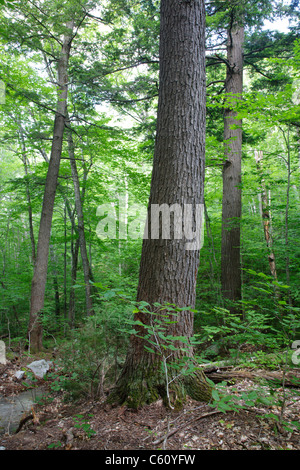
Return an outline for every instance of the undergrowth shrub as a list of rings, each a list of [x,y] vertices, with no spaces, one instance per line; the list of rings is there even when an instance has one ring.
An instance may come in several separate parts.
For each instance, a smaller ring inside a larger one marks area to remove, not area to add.
[[[68,399],[77,399],[82,397],[99,398],[104,392],[104,383],[107,378],[112,382],[116,379],[118,370],[126,352],[128,339],[127,335],[121,332],[121,328],[128,314],[128,306],[120,304],[120,302],[108,300],[107,302],[95,308],[96,314],[86,319],[84,324],[81,327],[71,331],[69,340],[64,342],[59,351],[59,355],[61,360],[62,372],[64,378],[61,382],[62,387],[65,391]]]

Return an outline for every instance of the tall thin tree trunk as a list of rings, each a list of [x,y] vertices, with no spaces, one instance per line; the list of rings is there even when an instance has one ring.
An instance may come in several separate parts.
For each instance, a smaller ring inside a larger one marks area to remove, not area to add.
[[[71,278],[71,282],[69,302],[68,320],[70,328],[73,328],[75,324],[75,304],[76,306],[75,297],[75,291],[74,287],[76,283],[77,271],[78,262],[79,248],[79,238],[77,238],[75,244],[75,248],[72,240],[71,247],[72,261]]]
[[[200,0],[186,1],[162,0],[161,6],[160,59],[160,78],[156,141],[148,213],[149,230],[148,235],[143,241],[137,297],[137,301],[146,301],[155,312],[154,303],[164,304],[168,302],[183,308],[178,314],[175,323],[169,324],[167,334],[174,336],[183,336],[189,339],[193,333],[193,312],[183,309],[195,304],[196,285],[199,261],[199,249],[188,249],[186,236],[179,237],[183,224],[176,224],[174,213],[173,230],[168,240],[160,234],[157,240],[152,235],[153,223],[152,210],[158,205],[166,204],[169,208],[173,203],[183,210],[188,203],[193,210],[204,202],[205,132],[205,21],[204,1]],[[177,405],[184,399],[186,391],[194,398],[205,401],[210,399],[211,390],[204,377],[201,373],[185,380],[173,380],[168,390],[168,380],[161,370],[161,364],[167,366],[162,357],[145,349],[147,343],[144,339],[145,330],[142,326],[138,336],[132,335],[124,368],[109,401],[125,402],[133,408],[154,401],[160,396],[169,404]],[[184,352],[181,343],[177,342],[177,348],[172,353],[171,361],[179,361],[184,354],[191,355],[193,351]],[[151,326],[151,315],[140,311],[135,314],[135,320]]]
[[[33,266],[35,264],[36,256],[36,250],[34,233],[33,226],[33,220],[32,209],[31,198],[28,179],[27,180],[28,174],[28,165],[26,148],[24,136],[21,127],[20,123],[19,126],[19,130],[22,149],[22,158],[24,169],[26,181],[26,195],[28,207],[29,232],[30,236],[31,246],[31,254]]]
[[[261,212],[263,224],[264,234],[265,239],[268,251],[268,260],[271,274],[277,281],[277,273],[276,266],[275,255],[273,251],[273,241],[270,226],[270,221],[271,219],[270,214],[270,210],[267,191],[265,183],[263,176],[262,164],[262,160],[263,156],[262,151],[255,151],[255,156],[256,164],[260,180],[260,184],[261,196],[260,200],[261,204]]]
[[[60,317],[60,301],[59,286],[57,268],[56,256],[54,248],[52,244],[50,244],[50,254],[52,265],[52,276],[54,292],[55,304],[55,311],[56,321],[58,324]]]
[[[227,52],[227,64],[226,85],[227,101],[228,105],[224,112],[224,132],[225,160],[223,168],[223,190],[222,213],[222,235],[221,258],[221,277],[222,291],[224,298],[229,301],[228,306],[231,311],[237,311],[232,303],[241,300],[241,258],[240,245],[241,241],[240,226],[242,204],[241,203],[241,164],[242,142],[242,121],[237,118],[237,113],[235,109],[235,104],[241,99],[243,88],[243,55],[244,27],[234,20],[232,26],[228,29]]]
[[[67,210],[66,203],[65,201],[64,208],[64,328],[66,328],[67,310]]]
[[[68,81],[68,65],[72,39],[73,22],[66,25],[70,29],[70,33],[64,37],[61,53],[58,62],[58,84],[59,90],[54,125],[51,153],[45,185],[39,232],[35,267],[32,281],[30,315],[28,329],[29,346],[31,351],[36,350],[41,350],[42,346],[42,325],[40,317],[44,306],[44,300],[46,284],[51,228],[59,169],[61,156],[66,115],[67,107]]]
[[[288,126],[287,134],[282,130],[286,145],[287,151],[287,158],[286,162],[287,170],[287,182],[286,197],[285,220],[285,250],[286,272],[286,281],[288,286],[290,286],[290,264],[289,241],[289,213],[290,199],[291,177],[291,166],[290,143],[290,130]],[[288,292],[288,297],[289,305],[292,306],[292,302],[291,291],[289,287]]]
[[[72,177],[74,189],[75,199],[75,205],[77,216],[78,231],[80,250],[82,262],[84,277],[85,286],[86,306],[87,315],[89,316],[93,314],[92,290],[91,277],[91,270],[88,255],[85,237],[84,226],[84,217],[82,205],[82,201],[80,191],[80,186],[76,162],[74,148],[74,143],[71,130],[69,117],[68,116],[67,124],[67,128],[68,150],[71,168]]]
[[[218,302],[222,304],[222,298],[220,278],[217,268],[215,271],[214,266],[217,267],[217,262],[215,249],[214,242],[211,230],[210,221],[205,201],[204,203],[205,223],[208,242],[210,254],[209,256],[210,270],[211,285],[211,289],[216,291],[216,295]]]
[[[119,194],[120,202],[122,201],[122,204],[119,205],[119,239],[118,243],[119,265],[119,275],[122,276],[122,271],[123,265],[121,261],[121,256],[122,246],[126,246],[126,241],[122,243],[122,239],[126,240],[127,235],[128,215],[128,187],[127,176],[125,172],[124,179],[124,184],[125,188],[124,193]]]

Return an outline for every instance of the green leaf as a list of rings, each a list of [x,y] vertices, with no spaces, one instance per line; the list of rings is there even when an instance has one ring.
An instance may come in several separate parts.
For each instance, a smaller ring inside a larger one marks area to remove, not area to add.
[[[156,354],[156,351],[149,347],[145,345],[144,346],[145,350],[146,350],[151,353],[154,354]]]

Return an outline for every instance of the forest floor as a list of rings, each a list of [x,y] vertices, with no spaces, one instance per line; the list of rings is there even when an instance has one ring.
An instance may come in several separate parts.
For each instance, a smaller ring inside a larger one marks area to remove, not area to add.
[[[289,390],[288,394],[283,390],[285,394],[283,424],[274,419],[266,418],[267,414],[280,415],[282,410],[278,405],[250,407],[242,410],[221,412],[209,405],[189,400],[180,411],[167,410],[160,401],[144,407],[135,412],[125,407],[112,407],[106,404],[104,400],[86,400],[74,403],[66,402],[63,393],[51,391],[49,381],[41,379],[35,385],[49,387],[48,397],[22,416],[18,432],[0,435],[0,445],[7,450],[79,450],[122,451],[152,451],[161,449],[167,451],[232,450],[300,450],[300,431],[291,425],[289,429],[285,429],[284,423],[299,422],[300,410],[300,400],[299,393]],[[14,374],[22,364],[16,360],[0,366],[0,397],[16,396],[24,390],[24,384],[16,379]],[[254,389],[258,384],[248,379],[236,381],[233,392],[232,385],[227,387],[229,393],[247,393]]]

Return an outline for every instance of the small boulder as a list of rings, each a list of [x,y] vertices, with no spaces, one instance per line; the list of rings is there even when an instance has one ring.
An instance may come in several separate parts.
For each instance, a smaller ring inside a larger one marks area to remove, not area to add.
[[[4,364],[5,366],[6,362],[6,347],[4,341],[1,340],[0,343],[0,364]]]
[[[26,366],[33,372],[35,376],[39,378],[43,378],[44,376],[48,371],[52,365],[52,362],[42,359],[42,360],[35,361],[28,365]]]
[[[17,371],[15,372],[15,376],[18,380],[22,380],[24,378],[25,374],[25,372],[23,371]]]

